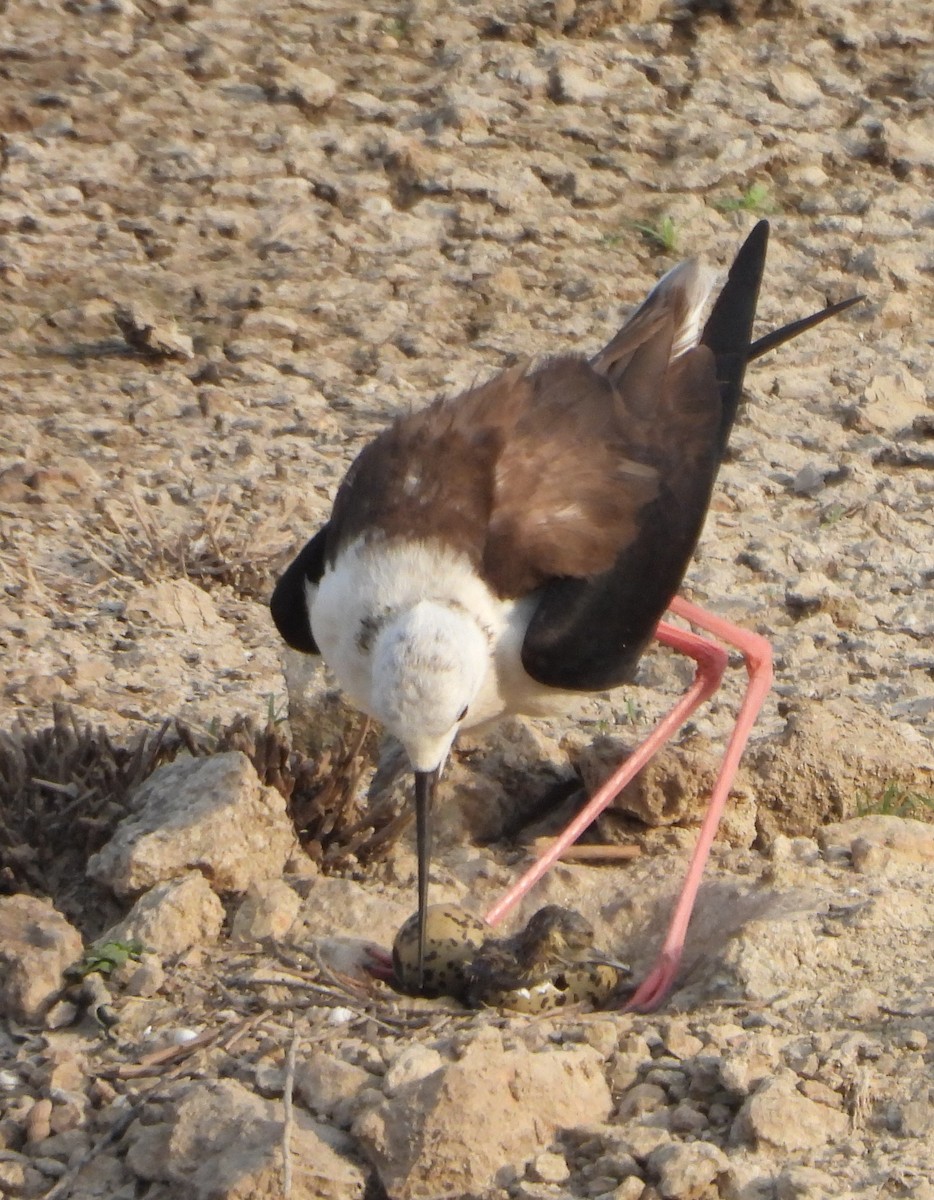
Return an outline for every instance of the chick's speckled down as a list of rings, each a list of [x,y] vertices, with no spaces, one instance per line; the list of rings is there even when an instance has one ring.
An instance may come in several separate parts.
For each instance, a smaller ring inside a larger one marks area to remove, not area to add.
[[[522,1012],[537,1013],[584,1001],[600,1008],[614,1000],[629,970],[594,950],[594,930],[580,914],[553,904],[536,912],[523,930],[505,939],[490,938],[488,925],[457,905],[435,905],[428,908],[423,985],[418,987],[418,919],[414,913],[399,930],[393,948],[393,962],[397,983],[405,991],[431,997],[449,995],[472,1007],[503,1007]]]

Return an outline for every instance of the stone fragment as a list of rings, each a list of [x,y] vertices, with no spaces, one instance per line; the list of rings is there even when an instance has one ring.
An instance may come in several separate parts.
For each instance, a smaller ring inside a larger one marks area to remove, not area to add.
[[[828,825],[818,832],[818,842],[825,853],[832,854],[835,848],[850,850],[856,867],[863,865],[858,860],[866,860],[876,853],[877,861],[883,851],[888,858],[910,863],[934,863],[934,826],[915,819],[886,814],[873,814]]]
[[[176,1106],[167,1106],[168,1118],[158,1125],[134,1126],[127,1135],[130,1142],[127,1160],[132,1170],[143,1179],[175,1184],[190,1200],[251,1200],[282,1196],[282,1105],[259,1098],[231,1079],[213,1083],[198,1083],[191,1087]],[[332,1135],[297,1109],[290,1142],[293,1200],[352,1200],[363,1195],[365,1178],[361,1170],[329,1144]]]
[[[19,1021],[32,1022],[40,1020],[53,1003],[62,986],[62,972],[82,955],[83,947],[82,937],[47,900],[25,895],[0,897],[0,1013]]]
[[[249,760],[241,752],[228,752],[201,759],[176,761],[155,771],[132,796],[132,812],[122,821],[111,841],[88,860],[88,874],[124,897],[194,869],[203,873],[217,892],[244,892],[251,883],[279,876],[297,845],[293,827],[287,815],[284,798],[276,789],[261,784]]]
[[[353,1103],[362,1089],[378,1081],[367,1071],[332,1055],[320,1051],[312,1053],[308,1059],[297,1066],[295,1076],[295,1087],[307,1107],[315,1116],[332,1119],[340,1127],[350,1124]]]
[[[893,435],[911,427],[914,420],[926,412],[925,384],[902,367],[898,367],[894,372],[874,376],[866,387],[859,412],[874,428]]]
[[[821,90],[811,74],[797,67],[786,67],[772,70],[769,76],[771,88],[779,99],[787,105],[803,109],[808,109],[819,103],[822,98]]]
[[[531,1181],[552,1184],[561,1184],[567,1181],[570,1175],[570,1170],[563,1154],[547,1151],[536,1156],[529,1165],[527,1174]]]
[[[702,1142],[687,1143],[673,1143],[661,1146],[649,1156],[647,1165],[650,1172],[657,1182],[658,1191],[665,1200],[691,1200],[704,1194],[709,1185],[727,1168],[728,1162],[725,1154],[716,1146]]]
[[[368,887],[349,879],[321,876],[315,880],[301,909],[302,935],[322,939],[335,939],[348,936],[364,936],[383,945],[391,945],[396,933],[410,913],[412,907],[391,900]],[[328,961],[332,962],[329,945],[325,942],[321,948]]]
[[[384,1091],[387,1096],[393,1096],[403,1088],[425,1078],[445,1065],[442,1056],[436,1049],[416,1043],[405,1047],[390,1065],[384,1078]]]
[[[639,1083],[629,1089],[619,1102],[619,1117],[624,1120],[652,1111],[664,1106],[667,1101],[667,1094],[664,1088],[652,1083]]]
[[[169,629],[181,630],[194,634],[203,633],[212,627],[222,624],[222,619],[211,596],[188,579],[160,580],[136,589],[127,601],[123,615],[129,620],[147,624],[151,622]]]
[[[588,1046],[536,1053],[521,1048],[506,1050],[497,1031],[490,1029],[467,1045],[460,1059],[405,1087],[359,1115],[352,1129],[394,1200],[412,1200],[445,1194],[468,1195],[491,1187],[498,1171],[508,1164],[520,1164],[546,1149],[557,1129],[605,1119],[613,1103],[603,1075],[601,1057]]]
[[[609,92],[607,86],[595,79],[584,69],[576,64],[566,61],[560,61],[552,67],[549,76],[549,96],[558,103],[579,104],[583,105],[598,104],[604,100]]]
[[[802,1165],[787,1166],[782,1170],[775,1181],[775,1200],[826,1200],[839,1194],[833,1177],[816,1168]]]
[[[849,1121],[844,1113],[808,1099],[797,1090],[797,1076],[791,1071],[781,1070],[772,1077],[765,1080],[745,1102],[735,1120],[731,1136],[734,1141],[747,1141],[757,1146],[785,1152],[811,1150],[844,1137],[849,1130]]]
[[[621,792],[612,803],[610,810],[632,816],[652,827],[701,821],[705,812],[720,763],[720,750],[711,743],[710,739],[696,733],[665,747]],[[600,736],[582,752],[577,764],[589,792],[594,792],[633,748],[616,737]],[[750,804],[749,788],[745,775],[740,769],[720,833],[721,838],[734,844],[748,846],[755,838],[755,808]]]
[[[149,358],[156,359],[173,359],[188,360],[194,356],[193,343],[189,335],[181,333],[173,321],[160,318],[138,303],[134,302],[115,306],[113,317],[129,347]]]
[[[892,785],[923,794],[934,792],[934,771],[931,766],[929,747],[921,740],[914,741],[877,710],[848,697],[843,700],[796,699],[788,704],[785,729],[778,738],[769,738],[751,745],[747,754],[749,777],[755,779],[759,835],[768,842],[777,834],[814,836],[817,830],[852,814],[860,796],[881,794]]]
[[[126,943],[136,939],[163,958],[177,957],[193,946],[216,940],[224,922],[224,909],[216,894],[200,871],[194,871],[156,885],[138,899],[126,917],[106,932],[100,940]]]
[[[51,1135],[51,1119],[53,1108],[51,1099],[43,1098],[36,1101],[30,1109],[26,1121],[26,1139],[29,1144],[43,1141]]]
[[[621,1181],[619,1185],[609,1194],[604,1194],[605,1200],[642,1200],[646,1195],[646,1186],[641,1178],[636,1175],[631,1175]]]
[[[326,106],[337,95],[338,85],[331,77],[314,67],[299,67],[291,65],[277,78],[277,85],[282,95],[302,109],[313,112]]]
[[[234,917],[231,932],[231,940],[243,943],[260,942],[266,939],[282,940],[292,927],[301,905],[301,899],[291,886],[279,879],[272,879],[251,884]]]
[[[26,1194],[27,1182],[27,1176],[26,1169],[23,1163],[18,1161],[0,1161],[0,1194],[11,1197]]]
[[[143,953],[139,962],[125,964],[120,973],[125,975],[126,981],[124,988],[125,994],[141,997],[149,997],[155,995],[163,986],[165,973],[161,960],[158,955],[151,953]]]

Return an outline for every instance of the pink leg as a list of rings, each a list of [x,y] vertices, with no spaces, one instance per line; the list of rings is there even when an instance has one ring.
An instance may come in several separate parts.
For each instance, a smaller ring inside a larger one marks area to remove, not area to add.
[[[743,749],[772,680],[771,649],[763,638],[721,619],[680,597],[674,597],[669,610],[741,650],[750,678],[710,801],[688,872],[655,966],[624,1007],[649,1012],[663,1002],[673,984],[682,954],[686,931],[704,869]],[[698,666],[692,686],[656,727],[650,736],[597,791],[582,811],[547,851],[486,915],[491,925],[503,917],[546,871],[697,708],[718,687],[727,663],[727,652],[714,642],[660,622],[655,634],[660,642],[694,658]]]

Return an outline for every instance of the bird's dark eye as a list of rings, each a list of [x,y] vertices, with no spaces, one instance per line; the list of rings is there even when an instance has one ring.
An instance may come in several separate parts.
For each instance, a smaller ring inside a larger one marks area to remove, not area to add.
[[[466,717],[468,712],[468,706],[464,706],[459,715],[458,716],[457,721],[459,722],[463,721]]]

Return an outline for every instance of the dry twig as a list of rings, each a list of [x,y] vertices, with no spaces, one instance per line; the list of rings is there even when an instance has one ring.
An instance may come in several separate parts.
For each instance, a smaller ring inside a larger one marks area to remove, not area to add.
[[[283,1095],[283,1122],[282,1141],[283,1163],[283,1200],[291,1200],[292,1188],[292,1160],[290,1144],[293,1125],[293,1107],[292,1103],[299,1036],[296,1030],[292,1037],[287,1054]]]

